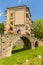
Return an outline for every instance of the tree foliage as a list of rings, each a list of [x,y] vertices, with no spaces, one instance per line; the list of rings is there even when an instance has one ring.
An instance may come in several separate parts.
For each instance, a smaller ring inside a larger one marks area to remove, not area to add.
[[[4,23],[0,23],[0,34],[3,34],[4,32]]]
[[[43,38],[43,20],[41,19],[37,19],[39,20],[33,21],[32,30],[33,34],[34,32],[35,37],[42,38]]]

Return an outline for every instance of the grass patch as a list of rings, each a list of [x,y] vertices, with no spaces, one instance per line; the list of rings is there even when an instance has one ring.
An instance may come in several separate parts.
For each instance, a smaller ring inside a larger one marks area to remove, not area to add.
[[[20,47],[16,47],[13,49],[14,53],[13,52],[12,56],[5,58],[0,60],[0,65],[22,65],[24,63],[25,65],[25,62],[23,62],[27,59],[31,60],[30,61],[30,65],[41,65],[42,61],[42,59],[38,59],[37,56],[38,55],[43,55],[43,45],[42,47],[38,47],[34,49],[28,50],[23,50],[21,46],[21,49]],[[16,52],[15,53],[15,51],[16,51]],[[29,65],[29,64],[28,63],[28,65]]]

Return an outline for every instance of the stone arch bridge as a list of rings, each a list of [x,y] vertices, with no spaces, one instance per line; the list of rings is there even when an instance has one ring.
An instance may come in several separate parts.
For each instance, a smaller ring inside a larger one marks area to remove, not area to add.
[[[35,47],[35,39],[28,35],[25,34],[24,35],[20,35],[20,34],[14,35],[14,34],[3,34],[3,35],[0,35],[0,58],[6,57],[11,55],[11,52],[13,47],[13,44],[17,43],[17,42],[22,41],[22,43],[24,43],[24,48],[28,49],[27,48],[30,49],[30,48],[34,48]],[[26,44],[26,43],[28,43]],[[28,45],[27,45],[28,44]]]

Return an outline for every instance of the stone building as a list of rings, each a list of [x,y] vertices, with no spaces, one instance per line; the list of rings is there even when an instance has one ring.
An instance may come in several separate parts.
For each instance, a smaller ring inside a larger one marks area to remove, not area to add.
[[[6,9],[5,14],[6,19],[5,17],[4,30],[5,35],[6,34],[11,33],[17,34],[18,33],[25,34],[27,31],[30,35],[30,27],[32,23],[30,18],[31,16],[30,9],[25,5],[22,6],[10,7]]]

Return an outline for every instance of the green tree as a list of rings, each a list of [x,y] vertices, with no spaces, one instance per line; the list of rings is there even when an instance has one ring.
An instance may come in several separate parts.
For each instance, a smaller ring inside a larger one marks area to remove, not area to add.
[[[33,34],[34,32],[35,37],[42,38],[43,38],[43,20],[41,19],[37,19],[39,20],[33,21],[32,30]]]
[[[0,34],[3,34],[4,32],[4,23],[0,23]]]

